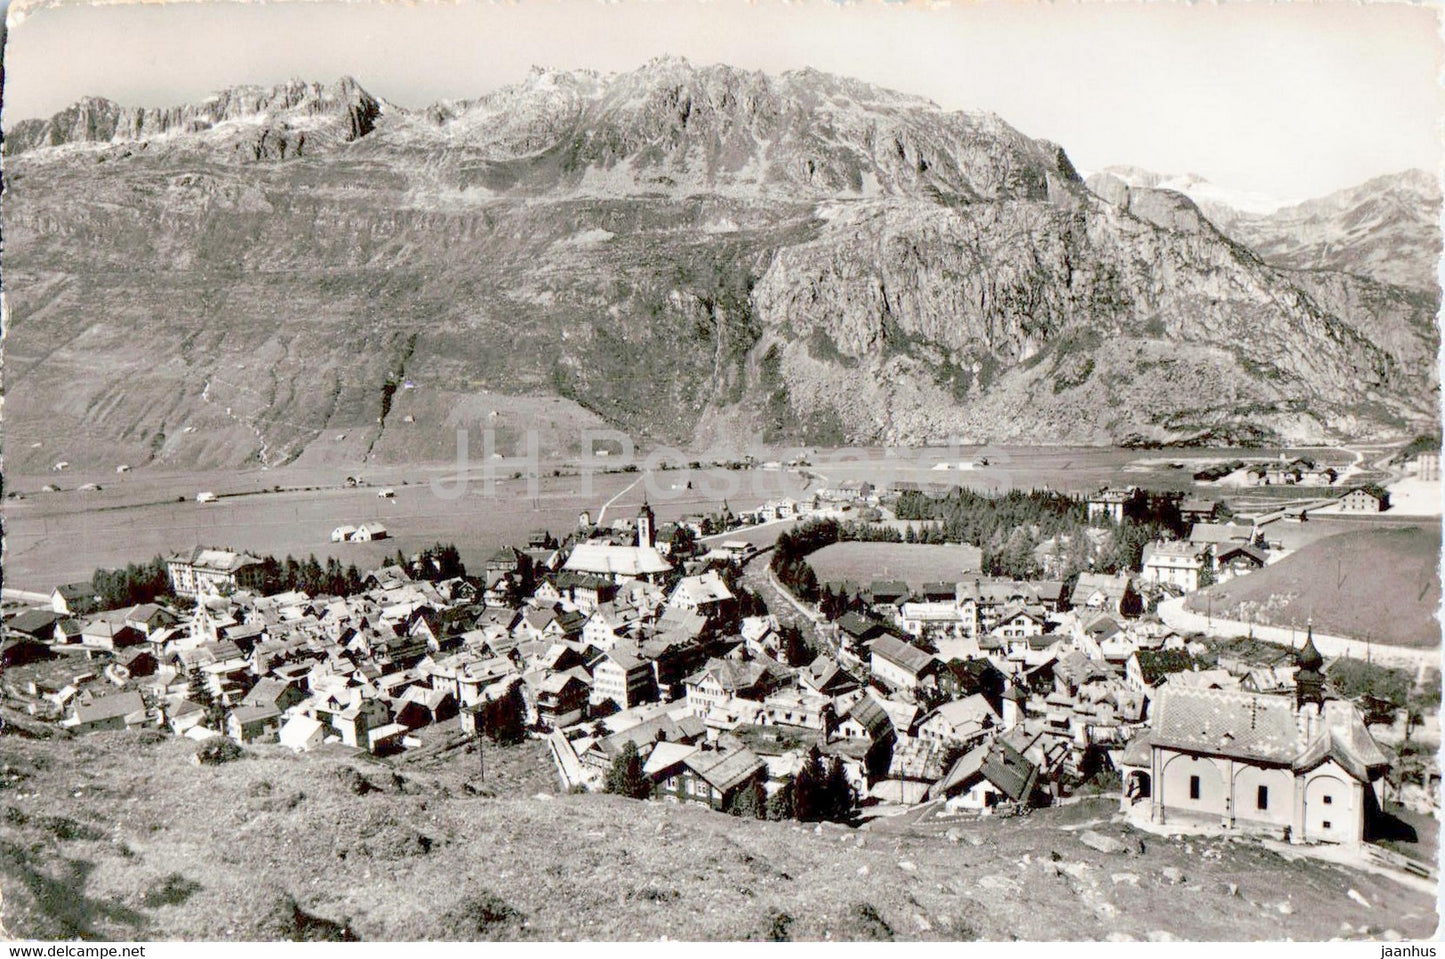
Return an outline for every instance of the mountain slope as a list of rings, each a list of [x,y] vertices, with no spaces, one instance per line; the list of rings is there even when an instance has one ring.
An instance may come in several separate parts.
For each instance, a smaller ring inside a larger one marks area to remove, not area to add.
[[[1423,170],[1408,170],[1371,179],[1365,183],[1295,205],[1223,190],[1196,176],[1169,177],[1132,167],[1109,167],[1090,178],[1091,189],[1110,176],[1134,189],[1174,191],[1188,196],[1217,228],[1276,266],[1299,270],[1321,270],[1351,273],[1439,298],[1437,271],[1441,251],[1440,216],[1442,197],[1438,179]]]
[[[1025,137],[991,114],[947,113],[924,101],[808,70],[775,77],[665,59],[624,75],[544,71],[481,99],[404,111],[345,81],[229,91],[193,107],[138,111],[90,100],[49,120],[18,123],[7,135],[5,226],[13,321],[7,346],[7,455],[22,472],[55,462],[189,465],[447,458],[457,426],[498,427],[504,447],[531,425],[486,397],[561,396],[568,404],[545,424],[558,443],[599,418],[647,440],[677,443],[749,439],[822,443],[923,443],[957,436],[1044,442],[1295,440],[1396,430],[1434,418],[1434,310],[1422,299],[1350,276],[1278,270],[1220,234],[1176,193],[1144,191],[1123,207],[1087,191],[1059,146]]]

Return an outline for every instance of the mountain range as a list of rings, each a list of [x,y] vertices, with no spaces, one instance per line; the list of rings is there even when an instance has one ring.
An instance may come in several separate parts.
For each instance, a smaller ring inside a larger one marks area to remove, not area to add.
[[[91,97],[48,119],[16,122],[5,134],[7,461],[21,473],[54,463],[192,466],[433,460],[452,456],[458,426],[494,428],[504,450],[535,428],[544,454],[576,452],[579,427],[615,427],[651,444],[919,444],[935,442],[1140,443],[1302,442],[1404,433],[1437,424],[1437,289],[1398,253],[1438,249],[1438,192],[1412,174],[1269,215],[1204,211],[1184,194],[1105,173],[1086,185],[1059,145],[1025,136],[991,113],[946,112],[928,101],[812,70],[769,75],[665,57],[623,74],[544,70],[481,98],[405,110],[350,81],[234,88],[187,107],[138,110]]]

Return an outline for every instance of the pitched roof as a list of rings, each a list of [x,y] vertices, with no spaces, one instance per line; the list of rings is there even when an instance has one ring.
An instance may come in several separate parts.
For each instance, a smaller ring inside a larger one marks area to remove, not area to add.
[[[1184,649],[1160,650],[1149,650],[1139,649],[1134,653],[1144,683],[1151,686],[1167,675],[1190,670],[1196,666],[1197,662],[1193,656]]]
[[[567,570],[607,575],[618,575],[634,577],[667,572],[672,567],[654,547],[623,546],[589,542],[576,545],[563,567]]]
[[[726,752],[699,749],[682,760],[684,764],[721,793],[725,793],[765,769],[763,762],[749,749],[742,747]]]
[[[140,694],[134,691],[117,693],[97,698],[88,704],[76,704],[75,715],[78,722],[84,724],[125,717],[137,712],[142,712],[146,709],[144,701]]]
[[[885,659],[915,676],[920,674],[935,661],[935,657],[919,648],[889,635],[883,635],[872,643],[871,653]]]
[[[1292,702],[1289,698],[1227,691],[1166,686],[1155,699],[1150,736],[1153,745],[1282,765],[1290,765],[1300,753],[1300,736]]]

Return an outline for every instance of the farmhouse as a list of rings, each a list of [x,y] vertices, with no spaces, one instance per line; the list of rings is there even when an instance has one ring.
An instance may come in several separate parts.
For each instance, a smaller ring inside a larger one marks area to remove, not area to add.
[[[55,587],[51,594],[51,608],[53,612],[65,615],[78,616],[92,612],[99,606],[100,600],[90,582],[63,584]]]
[[[1119,616],[1137,613],[1138,597],[1126,572],[1112,577],[1106,574],[1081,573],[1079,577],[1070,601],[1073,608],[1103,610]]]
[[[66,724],[79,733],[116,729],[123,729],[144,724],[147,717],[146,705],[139,692],[121,692],[97,698],[88,703],[76,703],[74,714]]]
[[[358,526],[350,536],[350,542],[367,542],[387,538],[388,533],[384,525],[378,522],[368,522]]]

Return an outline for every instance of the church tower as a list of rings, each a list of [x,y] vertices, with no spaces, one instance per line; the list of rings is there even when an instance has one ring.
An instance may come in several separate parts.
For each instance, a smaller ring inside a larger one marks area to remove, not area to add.
[[[1324,701],[1324,689],[1325,677],[1323,671],[1324,660],[1313,643],[1312,622],[1308,624],[1307,640],[1297,654],[1296,691],[1297,710],[1302,734],[1308,739],[1313,738]]]
[[[655,546],[655,517],[645,497],[637,518],[637,542],[639,547],[651,548]]]

